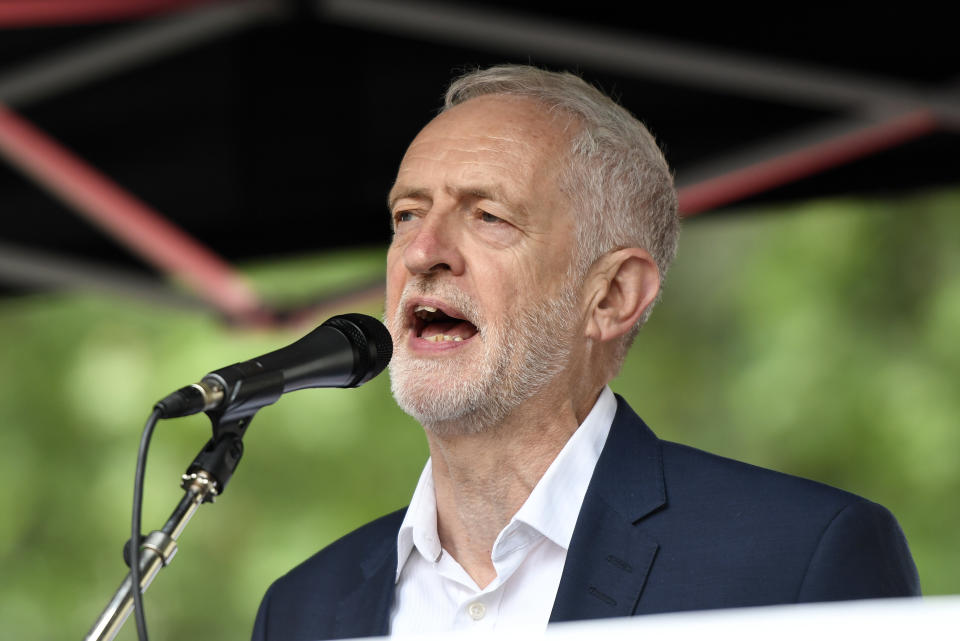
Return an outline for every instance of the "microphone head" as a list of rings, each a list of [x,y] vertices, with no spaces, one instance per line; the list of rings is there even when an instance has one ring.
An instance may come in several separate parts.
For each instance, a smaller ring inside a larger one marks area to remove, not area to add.
[[[356,387],[368,381],[382,372],[391,359],[393,350],[392,338],[386,328],[379,320],[367,315],[355,313],[350,313],[332,317],[320,325],[333,327],[343,333],[354,347],[357,359],[354,371],[356,375],[353,381],[345,387]]]

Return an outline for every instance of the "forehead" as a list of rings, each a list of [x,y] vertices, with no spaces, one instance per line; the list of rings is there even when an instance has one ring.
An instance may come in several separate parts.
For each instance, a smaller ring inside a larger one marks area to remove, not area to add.
[[[556,174],[565,155],[570,133],[571,117],[552,111],[533,99],[513,96],[492,95],[474,98],[443,112],[427,125],[412,142],[401,163],[396,182],[390,196],[391,202],[412,191],[425,190],[439,186],[422,184],[430,179],[441,179],[467,187],[471,183],[495,183],[481,186],[502,196],[517,189],[556,186]],[[455,187],[444,183],[443,188]]]
[[[435,118],[421,131],[421,135],[442,135],[469,129],[495,136],[500,135],[506,140],[522,139],[525,143],[550,145],[560,142],[571,118],[560,111],[551,109],[537,100],[523,96],[493,94],[473,98],[444,111]]]

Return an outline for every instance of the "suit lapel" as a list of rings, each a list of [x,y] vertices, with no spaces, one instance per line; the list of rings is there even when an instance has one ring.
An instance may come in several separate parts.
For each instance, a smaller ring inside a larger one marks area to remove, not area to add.
[[[657,542],[643,533],[637,522],[666,504],[661,449],[658,439],[618,395],[618,410],[586,494],[573,535],[551,616],[551,622],[633,615],[659,546]],[[336,638],[386,635],[389,631],[389,618],[395,590],[396,536],[386,538],[362,565],[362,582],[339,602],[336,620]]]
[[[396,551],[396,531],[392,537],[386,537],[377,550],[365,559],[361,566],[363,580],[357,587],[339,602],[336,617],[336,629],[335,638],[347,638],[379,636],[389,635],[389,619],[394,597],[397,560]]]
[[[658,439],[618,395],[618,409],[605,445],[584,499],[571,542],[550,620],[552,622],[633,615],[659,546],[636,525],[643,518],[666,504],[661,449]]]

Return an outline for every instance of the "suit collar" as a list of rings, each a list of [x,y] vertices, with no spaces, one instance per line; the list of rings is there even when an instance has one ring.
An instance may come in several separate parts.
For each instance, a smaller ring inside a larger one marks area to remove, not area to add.
[[[660,441],[621,398],[617,396],[618,408],[607,440],[589,485],[571,542],[551,617],[551,622],[630,615],[634,612],[659,546],[657,542],[645,534],[637,524],[645,517],[666,505],[666,497]],[[397,562],[396,533],[403,516],[398,516],[395,526],[365,558],[361,566],[363,580],[338,603],[336,630],[338,638],[388,635],[390,613],[393,603]]]
[[[618,407],[609,436],[598,463],[588,491],[587,500],[593,495],[604,500],[627,521],[634,523],[666,504],[666,498],[661,445],[659,440],[649,427],[638,417],[622,397],[616,395]]]
[[[632,615],[659,547],[657,542],[645,534],[637,524],[645,517],[667,505],[660,442],[649,428],[634,413],[622,398],[618,397],[618,410],[580,512],[551,616],[551,622]]]
[[[389,633],[390,613],[393,605],[395,584],[394,577],[397,561],[396,532],[403,514],[398,514],[396,526],[389,527],[388,535],[382,538],[361,561],[362,580],[340,600],[336,614],[336,631],[335,638],[354,638],[378,636],[385,636]]]

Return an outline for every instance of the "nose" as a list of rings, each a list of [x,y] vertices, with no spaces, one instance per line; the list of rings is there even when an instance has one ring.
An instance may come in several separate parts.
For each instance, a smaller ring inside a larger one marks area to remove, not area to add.
[[[448,271],[453,275],[460,275],[464,272],[465,263],[459,244],[461,231],[458,227],[454,212],[433,211],[429,213],[420,220],[418,227],[403,253],[404,262],[410,273],[421,274],[432,272]]]

